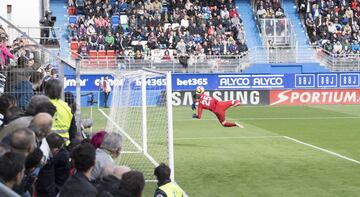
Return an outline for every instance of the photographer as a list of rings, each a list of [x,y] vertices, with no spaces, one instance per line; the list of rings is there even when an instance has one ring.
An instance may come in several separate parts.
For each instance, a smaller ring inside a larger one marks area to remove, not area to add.
[[[50,30],[51,30],[54,38],[56,38],[55,31],[54,33],[53,27],[56,21],[56,16],[52,16],[52,12],[50,11],[46,11],[45,14],[44,18],[40,20],[40,24],[44,27],[41,28],[41,35],[40,44],[49,44],[49,40],[48,39],[50,36]]]

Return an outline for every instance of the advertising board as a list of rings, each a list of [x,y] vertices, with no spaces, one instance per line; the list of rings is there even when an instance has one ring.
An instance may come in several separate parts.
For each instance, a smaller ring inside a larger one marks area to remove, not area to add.
[[[269,91],[267,90],[221,90],[217,91],[210,91],[204,92],[210,96],[222,101],[225,100],[240,100],[241,104],[244,105],[268,105],[269,103]],[[173,106],[180,106],[191,105],[193,102],[192,95],[195,93],[192,91],[173,91],[172,97],[173,99]]]
[[[303,105],[332,104],[360,104],[360,89],[313,89],[309,90],[270,90],[270,105]]]

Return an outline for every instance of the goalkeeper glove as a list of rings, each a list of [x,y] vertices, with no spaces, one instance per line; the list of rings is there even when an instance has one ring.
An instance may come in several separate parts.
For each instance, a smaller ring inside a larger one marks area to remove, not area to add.
[[[192,110],[196,110],[196,106],[194,102],[192,105]]]
[[[193,118],[198,118],[197,114],[193,114],[192,117]]]

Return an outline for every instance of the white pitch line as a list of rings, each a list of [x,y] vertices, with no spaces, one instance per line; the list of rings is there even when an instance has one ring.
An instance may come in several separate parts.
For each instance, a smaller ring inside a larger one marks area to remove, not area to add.
[[[239,121],[244,120],[325,120],[350,119],[360,119],[360,116],[341,116],[337,117],[273,117],[255,118],[238,118]],[[190,117],[190,118],[176,119],[173,121],[180,121],[195,120]],[[218,119],[212,118],[205,119],[203,118],[200,120],[209,121],[217,120]],[[233,118],[232,118],[227,118],[230,120],[238,120]]]
[[[340,154],[323,148],[310,144],[304,142],[287,136],[283,136],[283,138],[290,140],[303,145],[319,150],[329,154],[343,159],[346,160],[359,164],[360,164],[360,161],[356,160],[346,156]]]
[[[213,140],[230,139],[258,139],[275,138],[283,138],[283,136],[234,136],[232,137],[202,137],[186,138],[174,138],[174,140]]]

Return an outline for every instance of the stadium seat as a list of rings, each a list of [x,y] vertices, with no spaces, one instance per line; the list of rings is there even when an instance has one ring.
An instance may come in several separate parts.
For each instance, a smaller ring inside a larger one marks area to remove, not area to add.
[[[98,62],[98,52],[95,50],[90,50],[89,53],[89,57],[88,66],[96,66]]]
[[[70,49],[72,50],[76,50],[77,52],[79,45],[80,44],[76,41],[71,41],[70,45]]]
[[[118,26],[120,21],[120,17],[118,15],[114,15],[113,17],[112,15],[112,21],[111,19],[112,27]]]
[[[68,8],[67,12],[68,10],[68,14],[69,16],[76,15],[76,7],[68,7]]]
[[[69,17],[69,24],[76,24],[77,22],[77,16],[73,15],[72,15],[70,16]]]
[[[127,24],[128,24],[128,20],[129,20],[127,15],[120,15],[119,21],[120,19],[120,24],[124,25]]]
[[[116,55],[114,50],[109,50],[108,49],[107,54],[108,59],[107,57],[107,63],[108,67],[116,67]]]
[[[110,57],[114,57],[115,55],[115,51],[113,50],[109,50],[107,51],[107,55],[110,59]]]
[[[104,50],[100,50],[99,49],[98,54],[99,59],[106,59],[106,51]]]

